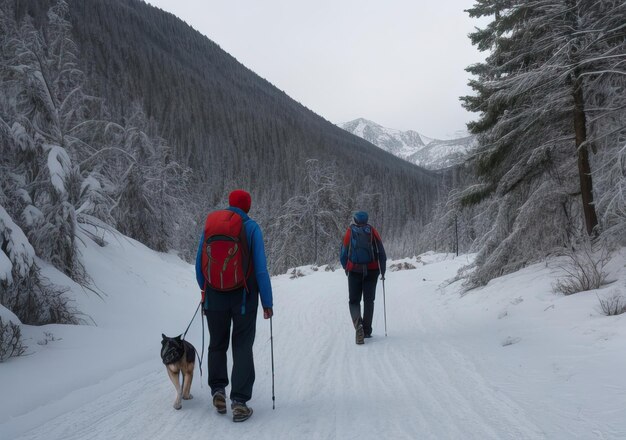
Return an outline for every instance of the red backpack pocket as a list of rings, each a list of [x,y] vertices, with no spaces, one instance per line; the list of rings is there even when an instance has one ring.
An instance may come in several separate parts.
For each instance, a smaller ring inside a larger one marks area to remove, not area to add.
[[[238,290],[246,286],[246,279],[251,273],[251,267],[249,255],[249,251],[242,219],[240,215],[230,210],[220,210],[208,215],[205,225],[205,241],[203,245],[202,262],[203,274],[208,286],[219,291],[227,291]]]

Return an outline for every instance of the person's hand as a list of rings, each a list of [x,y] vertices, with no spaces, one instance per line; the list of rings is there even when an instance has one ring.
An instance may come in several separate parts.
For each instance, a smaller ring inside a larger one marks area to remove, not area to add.
[[[381,279],[380,277],[381,281],[385,281],[385,274],[381,274]]]
[[[201,303],[204,304],[205,300],[205,291],[203,290],[201,290]]]
[[[273,315],[273,309],[269,307],[263,307],[263,313],[264,319],[270,319]]]

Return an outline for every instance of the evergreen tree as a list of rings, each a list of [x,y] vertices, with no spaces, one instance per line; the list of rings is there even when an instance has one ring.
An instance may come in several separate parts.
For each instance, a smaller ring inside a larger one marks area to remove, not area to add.
[[[472,276],[471,284],[482,284],[495,276],[511,271],[559,246],[567,244],[584,230],[589,234],[596,233],[597,221],[589,153],[609,131],[598,131],[600,121],[609,116],[615,117],[616,109],[591,107],[595,118],[589,119],[590,101],[608,99],[603,83],[623,80],[624,20],[626,16],[626,5],[615,2],[585,2],[570,0],[526,1],[508,0],[480,0],[468,12],[475,17],[490,16],[493,20],[487,27],[470,35],[474,44],[491,52],[486,61],[468,68],[477,78],[469,83],[477,94],[463,98],[465,108],[480,113],[480,119],[468,125],[472,132],[479,135],[480,149],[474,165],[480,183],[466,191],[462,200],[464,204],[484,201],[485,209],[494,209],[494,226],[479,241],[478,269]]]
[[[158,251],[165,251],[171,248],[173,237],[177,222],[187,215],[184,193],[188,182],[189,170],[181,166],[172,159],[169,149],[163,140],[157,137],[153,138],[148,135],[149,124],[140,106],[136,104],[134,110],[127,121],[119,139],[128,161],[122,162],[127,167],[117,185],[118,191],[115,204],[112,211],[119,231],[137,240]]]
[[[72,40],[67,3],[59,0],[50,8],[40,28],[36,28],[32,17],[24,15],[18,24],[19,13],[13,9],[13,2],[0,0],[0,126],[0,285],[0,302],[14,312],[25,324],[78,323],[77,313],[64,296],[64,292],[42,277],[35,260],[35,255],[85,285],[88,281],[77,250],[77,237],[89,237],[103,244],[93,227],[111,229],[115,214],[126,212],[130,220],[120,224],[151,246],[162,251],[171,249],[173,231],[187,225],[188,205],[184,192],[190,172],[174,161],[167,145],[156,135],[149,136],[146,131],[157,133],[159,128],[144,117],[140,107],[128,118],[126,128],[107,119],[107,113],[102,101],[83,92],[84,77],[76,58],[77,50]],[[188,245],[181,238],[174,243]],[[185,231],[179,235],[188,238],[189,232]]]

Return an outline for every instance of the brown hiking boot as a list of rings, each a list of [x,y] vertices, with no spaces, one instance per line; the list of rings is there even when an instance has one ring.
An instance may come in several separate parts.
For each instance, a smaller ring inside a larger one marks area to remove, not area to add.
[[[226,414],[227,410],[226,405],[226,401],[225,394],[224,390],[218,390],[213,393],[213,404],[219,414]]]
[[[364,344],[364,337],[365,337],[362,320],[363,319],[359,318],[358,319],[355,324],[356,336],[356,344],[360,344],[358,345]]]
[[[251,416],[253,412],[252,408],[248,407],[245,402],[232,401],[231,408],[233,416],[233,422],[242,422],[246,420]]]

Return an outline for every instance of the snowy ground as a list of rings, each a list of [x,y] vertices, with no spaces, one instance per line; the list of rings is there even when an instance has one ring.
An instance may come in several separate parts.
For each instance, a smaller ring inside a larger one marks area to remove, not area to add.
[[[343,272],[303,269],[305,276],[293,280],[286,274],[273,279],[276,314],[273,321],[275,357],[276,409],[272,411],[269,324],[259,316],[255,349],[257,376],[252,402],[254,416],[243,424],[234,424],[229,416],[219,416],[210,406],[209,389],[197,370],[192,388],[193,400],[183,402],[183,410],[173,410],[174,391],[159,357],[161,332],[174,336],[184,331],[199,300],[192,267],[169,255],[155,253],[130,239],[110,239],[108,247],[87,246],[82,255],[103,298],[73,285],[76,306],[86,314],[91,325],[24,327],[30,355],[0,364],[0,439],[84,440],[237,438],[242,439],[620,439],[626,438],[625,316],[607,317],[600,315],[595,291],[566,297],[551,294],[551,285],[560,272],[556,264],[539,264],[496,280],[484,288],[459,296],[459,284],[445,284],[469,258],[432,254],[409,260],[417,269],[389,272],[386,283],[387,338],[384,334],[382,289],[379,285],[374,324],[374,337],[363,346],[355,345],[347,305],[347,283]],[[598,293],[603,295],[616,290],[626,293],[626,256],[623,251],[608,267],[614,282]],[[196,318],[187,339],[201,349],[201,325]],[[50,269],[47,274],[60,284],[69,282]]]

